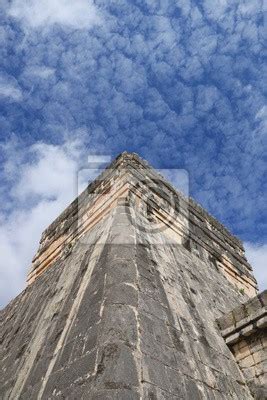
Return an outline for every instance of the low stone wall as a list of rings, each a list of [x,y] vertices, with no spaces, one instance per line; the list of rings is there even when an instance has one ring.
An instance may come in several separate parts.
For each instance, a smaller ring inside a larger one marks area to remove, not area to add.
[[[246,303],[239,306],[218,320],[219,326],[227,344],[234,355],[255,398],[260,400],[267,399],[267,289],[263,292]]]

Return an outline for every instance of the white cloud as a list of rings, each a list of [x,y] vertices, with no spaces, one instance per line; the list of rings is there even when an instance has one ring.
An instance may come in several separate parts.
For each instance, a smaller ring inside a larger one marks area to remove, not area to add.
[[[228,1],[226,0],[205,0],[204,3],[204,8],[209,18],[214,19],[212,20],[217,20],[223,17],[224,13],[225,13],[228,6]]]
[[[22,21],[25,27],[38,28],[49,27],[50,25],[57,24],[68,26],[77,29],[87,29],[100,22],[100,18],[99,13],[92,1],[88,0],[12,0],[9,10],[9,15]]]
[[[7,79],[0,77],[0,98],[5,98],[11,101],[15,101],[16,102],[21,100],[22,98],[22,92],[18,85],[16,80],[10,77]]]
[[[26,69],[26,73],[30,75],[33,75],[42,79],[46,79],[54,75],[55,71],[55,69],[43,66],[32,66],[34,67],[29,67]]]
[[[246,242],[248,243],[244,243],[247,258],[253,268],[254,273],[259,285],[259,290],[263,290],[267,289],[267,244],[261,244],[263,245]]]
[[[238,9],[241,15],[250,17],[250,16],[254,14],[255,15],[259,13],[259,10],[261,10],[264,3],[260,0],[245,0],[239,3]]]
[[[4,306],[12,298],[16,295],[24,288],[26,280],[26,274],[38,245],[42,231],[57,215],[64,207],[65,203],[62,197],[51,201],[43,201],[39,203],[34,207],[28,210],[24,209],[12,213],[4,222],[0,228],[0,252],[1,256],[0,265],[0,273],[1,277],[0,284],[0,307]]]
[[[19,200],[26,200],[34,196],[41,198],[51,199],[52,198],[67,198],[69,191],[69,178],[74,173],[76,164],[74,158],[63,148],[56,146],[45,144],[36,144],[31,147],[30,151],[37,159],[37,163],[25,165],[20,180],[14,189],[14,193]]]
[[[15,146],[7,145],[5,149],[8,158],[4,172],[12,187],[10,200],[14,203],[11,212],[6,215],[4,209],[0,215],[1,224],[0,229],[0,307],[5,305],[9,300],[20,292],[25,285],[27,271],[30,266],[32,258],[37,249],[42,232],[64,209],[77,195],[76,175],[79,163],[86,160],[84,146],[81,140],[68,140],[61,146],[42,143],[31,146],[28,151],[22,150],[14,150]],[[4,193],[0,198],[2,205],[4,198]],[[18,169],[18,163],[21,164]]]

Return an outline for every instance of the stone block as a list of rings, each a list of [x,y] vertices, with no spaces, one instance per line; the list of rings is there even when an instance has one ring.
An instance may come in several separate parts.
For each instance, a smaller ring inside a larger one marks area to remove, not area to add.
[[[267,328],[267,315],[261,318],[257,321],[256,326],[257,328],[262,329]]]
[[[220,328],[222,331],[233,326],[234,326],[235,322],[234,316],[232,312],[229,313],[218,319],[218,324]]]
[[[140,349],[141,347],[141,352],[155,358],[163,364],[174,368],[177,366],[177,361],[176,354],[173,348],[172,348],[165,346],[161,343],[156,341],[154,337],[147,333],[145,333],[141,336]]]
[[[145,294],[159,301],[159,290],[155,281],[155,279],[153,279],[153,275],[152,274],[151,279],[149,278],[143,277],[141,274],[138,283],[141,291]]]
[[[93,373],[95,367],[96,357],[96,351],[91,353],[87,354],[76,361],[63,367],[63,371],[61,370],[54,372],[50,375],[43,394],[43,398],[48,398],[52,395],[54,391],[58,392],[63,390],[78,382],[83,382],[88,375]]]
[[[185,391],[186,393],[185,397],[186,399],[203,400],[203,396],[202,395],[203,391],[200,390],[199,384],[190,378],[189,377],[185,377],[184,381],[185,383]]]
[[[131,261],[135,259],[136,250],[136,246],[132,244],[112,244],[109,248],[107,255],[107,262],[113,262],[117,260],[127,260]]]
[[[256,373],[254,366],[250,366],[252,367],[243,367],[242,370],[243,375],[247,382],[252,381],[255,379]]]
[[[85,337],[84,344],[84,353],[91,352],[97,345],[97,340],[99,332],[99,324],[97,324],[95,325],[90,327],[87,332]]]
[[[260,337],[260,341],[264,349],[267,349],[267,336],[266,334]]]
[[[242,348],[235,352],[235,357],[237,361],[239,361],[251,355],[250,347],[248,346],[244,347],[242,347]]]
[[[141,260],[139,261],[137,260],[138,271],[140,275],[141,276],[147,279],[152,282],[156,281],[155,280],[155,267],[148,262],[149,261]]]
[[[183,400],[187,398],[183,397],[181,396],[183,395],[175,396],[174,394],[170,393],[167,391],[153,385],[145,382],[143,385],[143,399],[146,400]]]
[[[120,217],[125,218],[125,217],[128,219],[123,219],[124,222],[128,221],[128,224],[130,220],[129,217],[131,213],[131,206],[128,205],[124,203],[125,204],[117,205],[114,209],[114,217],[116,224],[117,225],[120,220]]]
[[[262,350],[252,354],[255,364],[257,364],[263,362],[265,360],[267,360],[267,352],[265,352],[262,348]],[[267,371],[266,372],[267,374]]]
[[[140,394],[136,391],[132,389],[110,389],[108,390],[100,390],[94,393],[93,394],[91,390],[88,394],[89,397],[90,395],[90,400],[140,400]]]
[[[267,290],[264,290],[260,295],[259,293],[259,298],[261,302],[263,305],[263,306],[267,307]]]
[[[186,398],[186,389],[184,381],[185,381],[184,376],[178,369],[175,369],[167,366],[166,369],[166,375],[168,380],[169,386],[168,384],[169,388],[168,390],[172,396],[176,396],[181,399]]]
[[[100,349],[98,356],[98,360],[96,380],[96,388],[100,385],[106,389],[122,389],[127,388],[138,387],[139,383],[138,378],[137,368],[133,351],[127,346],[121,343],[119,344],[115,344],[107,343],[104,347]]]
[[[170,334],[170,330],[166,323],[150,314],[143,313],[139,313],[140,329],[143,335],[145,335],[149,334],[155,338],[158,342],[169,347],[174,347],[173,341],[171,336]]]
[[[115,343],[122,342],[132,347],[135,347],[137,342],[137,321],[135,313],[131,307],[124,305],[105,305],[104,307],[101,324],[99,338],[100,343]]]
[[[166,372],[166,368],[164,364],[157,360],[148,356],[144,355],[143,357],[142,364],[142,380],[146,382],[150,383],[160,388],[169,392],[169,383],[168,378]]]
[[[129,245],[135,245],[135,231],[133,227],[132,226],[122,225],[116,225],[110,232],[108,240],[113,244],[111,245],[124,245],[122,246]]]
[[[82,302],[78,312],[76,316],[75,323],[75,324],[72,329],[71,334],[74,336],[78,334],[85,334],[88,330],[91,327],[99,323],[101,318],[100,313],[102,302],[100,302],[93,304],[90,308],[90,298],[86,298],[85,302],[84,303]]]
[[[239,364],[243,370],[243,368],[248,368],[254,366],[255,364],[255,363],[254,359],[252,355],[250,355],[246,357],[239,361]]]
[[[108,304],[117,304],[128,305],[133,307],[137,307],[138,301],[138,295],[137,288],[134,287],[130,284],[125,283],[121,283],[121,284],[114,285],[107,290],[105,294],[105,303]]]
[[[137,268],[133,260],[127,260],[129,261],[122,260],[118,260],[115,262],[109,262],[108,265],[106,279],[106,287],[117,284],[124,283],[136,284],[137,278]]]
[[[73,347],[70,359],[70,362],[72,362],[81,357],[83,353],[85,344],[85,338],[83,337],[76,337],[73,341]]]
[[[247,311],[247,315],[252,315],[258,311],[258,310],[262,308],[262,305],[258,296],[255,296],[255,297],[246,303],[245,306]]]
[[[240,332],[236,332],[238,333],[235,333],[226,338],[226,344],[231,345],[232,345],[238,342],[240,338]]]
[[[247,317],[246,310],[245,306],[243,304],[238,307],[236,307],[233,311],[233,316],[236,324],[240,321]]]
[[[157,301],[148,296],[143,293],[140,293],[139,298],[139,304],[141,312],[146,312],[144,313],[150,314],[164,321],[168,320],[167,319],[167,309],[164,307]]]
[[[241,330],[241,335],[245,336],[246,337],[252,335],[256,330],[256,329],[253,324],[250,324],[248,325],[244,328]]]

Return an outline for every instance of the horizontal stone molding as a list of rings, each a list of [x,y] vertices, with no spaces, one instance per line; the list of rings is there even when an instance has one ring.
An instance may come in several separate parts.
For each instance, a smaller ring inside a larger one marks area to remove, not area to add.
[[[234,356],[239,366],[243,373],[249,387],[255,399],[261,400],[267,398],[267,369],[266,365],[267,355],[267,346],[266,342],[267,336],[267,290],[266,290],[244,304],[242,304],[231,311],[230,313],[226,314],[218,320],[218,324],[221,330],[221,333]]]

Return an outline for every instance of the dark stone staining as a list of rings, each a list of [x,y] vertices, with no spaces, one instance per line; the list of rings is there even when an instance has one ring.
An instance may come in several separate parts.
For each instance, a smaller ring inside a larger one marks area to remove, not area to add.
[[[17,353],[15,359],[16,361],[21,358],[23,354],[24,354],[28,344],[26,343],[24,343],[20,348]]]
[[[190,287],[190,291],[195,295],[197,295],[197,292],[194,288]]]
[[[211,263],[216,269],[218,272],[220,269],[219,264],[224,262],[223,261],[222,255],[213,253],[209,253],[208,258],[208,259]]]
[[[186,353],[186,350],[184,344],[182,332],[177,330],[175,327],[171,326],[169,328],[170,335],[172,339],[174,346],[178,352]]]
[[[117,352],[118,348],[119,347],[115,344],[108,344],[104,349],[102,353],[101,359],[97,367],[97,372],[98,374],[102,374],[105,368],[105,360],[108,359],[112,358],[113,355]]]
[[[250,385],[250,389],[253,395],[255,400],[266,400],[267,398],[267,389],[265,385],[264,384],[260,385],[259,385],[252,383]]]
[[[191,250],[191,239],[187,237],[184,237],[182,241],[182,246],[183,244],[184,248],[190,252]]]
[[[100,353],[100,361],[97,368],[97,374],[95,384],[97,387],[100,383],[107,389],[129,389],[134,387],[138,387],[139,384],[137,371],[135,362],[133,354],[130,348],[122,344],[116,344],[107,344]]]

